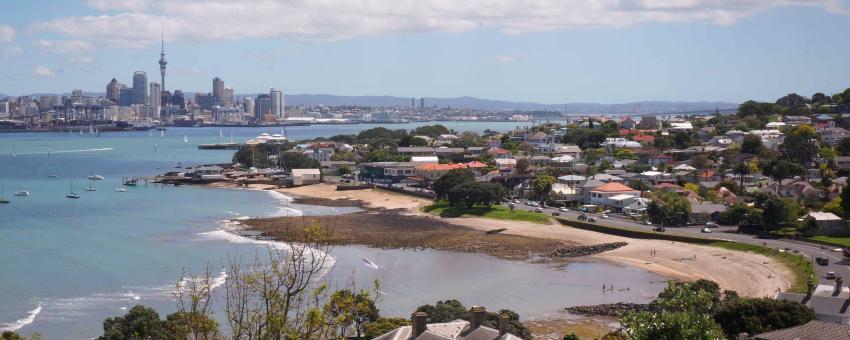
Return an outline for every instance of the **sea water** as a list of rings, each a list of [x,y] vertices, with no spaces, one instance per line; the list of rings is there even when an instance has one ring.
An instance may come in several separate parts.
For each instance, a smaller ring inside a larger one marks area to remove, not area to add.
[[[352,208],[298,206],[282,194],[264,191],[144,185],[123,187],[122,177],[148,176],[190,165],[230,162],[233,150],[197,150],[197,144],[218,142],[219,128],[169,128],[162,139],[157,131],[102,133],[100,137],[75,133],[30,133],[0,134],[0,181],[11,204],[0,205],[0,330],[16,330],[23,333],[39,332],[51,339],[81,339],[99,336],[104,318],[121,315],[137,303],[157,308],[163,316],[175,310],[172,293],[183,271],[199,273],[209,266],[219,283],[224,281],[227,257],[253,258],[271,244],[233,234],[234,220],[262,216],[336,214],[351,212]],[[344,287],[353,277],[359,287],[368,288],[375,279],[380,280],[379,306],[383,315],[405,317],[420,305],[454,297],[469,305],[484,305],[490,309],[511,308],[530,318],[555,315],[564,306],[621,301],[646,302],[662,288],[662,278],[637,269],[594,263],[577,263],[558,271],[548,266],[501,260],[489,256],[436,251],[384,250],[361,247],[338,247],[330,251],[335,263],[327,278],[332,287]],[[290,127],[285,130],[289,138],[298,139],[357,132],[370,126],[359,125]],[[263,132],[276,134],[278,128],[223,128],[222,134],[239,142]],[[505,123],[466,123],[452,128],[459,130],[509,129]],[[603,293],[600,288],[602,283],[630,282],[630,291]],[[104,181],[91,181],[86,178],[94,173],[106,177]],[[14,191],[31,191],[30,197],[13,197]],[[64,197],[71,190],[81,195],[78,200]],[[380,266],[376,269],[364,265],[364,257]],[[416,124],[404,124],[397,127],[410,129]],[[95,185],[96,193],[82,190]],[[216,315],[221,316],[219,300]],[[122,187],[128,192],[113,191]]]

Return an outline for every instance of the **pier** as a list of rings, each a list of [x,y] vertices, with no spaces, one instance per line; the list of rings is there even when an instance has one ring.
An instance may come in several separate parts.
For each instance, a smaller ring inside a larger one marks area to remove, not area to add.
[[[199,150],[237,150],[241,148],[242,144],[233,142],[234,143],[226,143],[204,144],[199,144],[198,147]]]

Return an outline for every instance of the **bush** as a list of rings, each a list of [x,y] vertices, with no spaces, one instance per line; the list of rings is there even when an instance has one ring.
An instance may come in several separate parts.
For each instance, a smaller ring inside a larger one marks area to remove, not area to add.
[[[768,298],[739,298],[735,299],[727,299],[718,305],[714,312],[713,317],[722,328],[727,337],[733,338],[743,331],[751,334],[755,334],[802,325],[814,319],[815,315],[811,309],[801,304],[795,302],[775,300]]]

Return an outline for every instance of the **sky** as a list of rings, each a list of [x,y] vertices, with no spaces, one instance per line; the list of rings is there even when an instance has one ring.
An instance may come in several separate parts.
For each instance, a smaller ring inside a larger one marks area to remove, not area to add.
[[[472,97],[553,104],[571,102],[621,103],[644,100],[743,102],[750,99],[771,101],[792,91],[808,97],[815,92],[836,93],[850,86],[850,0],[433,0],[118,0],[0,0],[0,62],[0,94],[17,95],[36,93],[66,93],[74,89],[101,92],[112,78],[131,86],[133,71],[146,71],[150,81],[159,81],[160,38],[164,33],[167,67],[166,90],[211,91],[211,78],[220,77],[239,94],[265,92],[272,86],[288,94],[387,95],[406,97]]]

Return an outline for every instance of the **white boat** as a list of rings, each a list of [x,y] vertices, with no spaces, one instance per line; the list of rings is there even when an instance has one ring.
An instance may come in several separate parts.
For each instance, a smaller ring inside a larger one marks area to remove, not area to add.
[[[17,191],[19,192],[15,192],[14,196],[21,197],[26,197],[31,195],[29,191]]]
[[[104,180],[105,178],[103,176],[99,175],[91,175],[87,177],[89,178],[87,179],[92,180]]]
[[[66,195],[66,198],[76,199],[80,198],[80,195],[73,192],[73,181],[71,181],[70,184],[69,188],[70,188],[69,194]]]
[[[223,131],[221,129],[219,132],[219,138],[217,139],[221,140],[225,140],[224,139]]]
[[[85,191],[92,192],[97,191],[97,188],[92,186],[88,186],[90,187],[85,188]]]
[[[160,138],[165,138],[165,130],[160,130]]]
[[[16,152],[15,147],[16,146],[12,145],[12,150],[10,156],[11,157],[16,157]]]
[[[52,174],[48,174],[47,177],[50,178],[58,178],[58,175],[51,173]]]
[[[183,141],[184,143],[188,143],[189,141],[188,142],[188,137],[184,135]]]
[[[117,188],[113,190],[116,192],[127,192],[127,189],[123,188]]]

